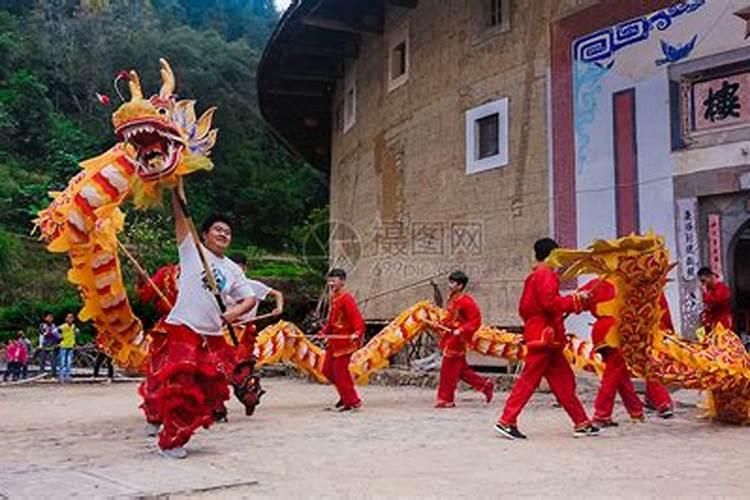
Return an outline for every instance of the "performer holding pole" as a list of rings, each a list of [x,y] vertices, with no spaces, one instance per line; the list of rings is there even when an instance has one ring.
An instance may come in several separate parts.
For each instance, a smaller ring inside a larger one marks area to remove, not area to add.
[[[227,326],[233,335],[231,324],[257,304],[251,286],[240,267],[224,255],[232,239],[231,223],[221,215],[210,216],[202,226],[202,244],[186,212],[182,180],[172,195],[172,202],[180,264],[179,288],[176,303],[161,328],[153,331],[149,358],[144,385],[150,387],[149,391],[141,391],[148,405],[157,409],[157,421],[162,423],[158,441],[160,452],[169,458],[184,458],[188,455],[184,446],[199,427],[208,428],[214,421],[213,415],[229,397],[228,382],[236,364],[235,351],[224,339],[222,329]],[[232,306],[223,311],[225,299],[233,300]]]
[[[349,366],[352,353],[360,347],[365,331],[365,325],[364,321],[353,296],[345,290],[346,274],[343,269],[332,269],[328,274],[327,278],[330,297],[330,304],[328,321],[318,334],[319,337],[327,337],[328,341],[324,360],[323,373],[335,386],[339,395],[339,400],[335,406],[341,412],[351,411],[360,407],[362,402],[354,386],[354,380],[349,370]]]
[[[437,396],[436,408],[450,408],[455,407],[454,399],[458,381],[462,380],[471,386],[475,390],[484,394],[487,404],[492,401],[494,394],[494,384],[492,380],[481,376],[470,368],[466,360],[467,344],[481,325],[482,320],[480,310],[475,301],[465,290],[468,280],[466,274],[461,271],[455,271],[449,275],[450,293],[447,308],[447,316],[438,326],[443,332],[440,342],[440,347],[443,352],[439,386]]]
[[[256,322],[262,319],[276,317],[282,314],[284,306],[284,297],[282,293],[257,280],[249,280],[255,297],[257,301],[253,308],[237,318],[236,323],[242,332],[236,351],[237,364],[233,371],[232,377],[235,396],[244,404],[246,415],[251,416],[265,391],[261,387],[259,376],[254,374],[256,360],[254,354],[257,331]],[[258,317],[257,313],[260,302],[264,301],[270,296],[275,300],[275,308],[269,313]],[[247,273],[247,260],[244,255],[238,254],[230,257],[242,269],[243,275]],[[224,411],[216,414],[217,420],[226,420],[226,408],[222,407]]]
[[[733,327],[733,321],[731,307],[731,293],[727,285],[720,281],[715,273],[709,267],[702,267],[698,272],[698,276],[701,283],[704,307],[701,317],[702,323],[708,335],[720,322],[724,328],[731,330]]]
[[[537,264],[525,281],[519,307],[519,313],[524,322],[524,338],[528,351],[523,370],[506,402],[504,410],[495,426],[495,430],[500,436],[512,439],[526,439],[517,426],[517,418],[544,377],[561,405],[573,421],[575,437],[596,436],[600,430],[592,425],[575,391],[575,376],[563,353],[565,342],[564,315],[572,312],[580,313],[590,294],[582,292],[562,297],[559,293],[559,279],[556,273],[545,261],[558,244],[549,237],[535,241],[534,250]]]

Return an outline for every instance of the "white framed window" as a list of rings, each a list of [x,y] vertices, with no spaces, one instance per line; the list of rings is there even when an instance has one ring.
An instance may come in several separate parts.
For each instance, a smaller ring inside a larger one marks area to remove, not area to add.
[[[409,27],[408,23],[404,23],[389,36],[388,55],[387,86],[389,93],[408,81],[410,65],[410,54]]]
[[[356,102],[357,98],[356,73],[356,62],[351,62],[346,65],[344,81],[343,96],[343,132],[345,133],[355,125],[356,121]]]
[[[471,109],[466,112],[466,174],[470,175],[509,164],[508,139],[508,129],[509,99],[506,97]]]

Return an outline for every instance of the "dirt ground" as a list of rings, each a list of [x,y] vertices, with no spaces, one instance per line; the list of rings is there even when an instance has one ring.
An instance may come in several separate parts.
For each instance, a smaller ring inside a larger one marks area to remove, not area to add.
[[[573,440],[565,413],[553,407],[551,395],[537,393],[521,419],[521,428],[531,439],[511,442],[494,436],[491,426],[506,396],[501,393],[491,405],[484,405],[477,393],[461,392],[456,410],[433,410],[434,391],[422,388],[369,386],[361,389],[366,406],[356,414],[340,414],[322,409],[335,400],[332,388],[284,378],[266,380],[268,392],[255,417],[245,418],[237,402],[230,402],[230,422],[198,433],[188,445],[191,456],[178,462],[157,456],[154,440],[144,436],[135,384],[33,385],[0,389],[1,452],[0,457],[0,495],[9,498],[167,498],[387,498],[608,497],[748,497],[750,493],[750,429],[710,424],[697,418],[694,393],[680,392],[676,418],[667,421],[652,417],[644,424],[626,423],[598,438]],[[586,394],[586,405],[591,407],[591,394]]]

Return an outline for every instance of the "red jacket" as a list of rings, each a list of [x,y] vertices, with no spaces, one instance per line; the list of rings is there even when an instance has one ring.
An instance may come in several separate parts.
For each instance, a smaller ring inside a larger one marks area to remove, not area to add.
[[[563,348],[565,342],[564,315],[574,312],[581,312],[582,304],[577,295],[561,296],[559,292],[559,279],[556,272],[546,264],[540,262],[532,271],[526,279],[519,305],[519,314],[524,322],[524,339],[528,348],[547,347]]]
[[[608,281],[598,278],[592,280],[582,287],[581,290],[591,292],[591,297],[587,302],[586,307],[596,319],[592,328],[591,338],[596,350],[605,347],[617,347],[612,342],[608,342],[608,336],[615,324],[615,319],[611,316],[605,316],[599,311],[598,304],[604,303],[613,300],[616,295],[616,289],[614,285]]]
[[[177,282],[179,275],[179,264],[170,264],[161,267],[151,276],[151,280],[159,289],[169,302],[168,304],[158,295],[151,284],[147,281],[143,281],[139,280],[136,286],[136,292],[139,299],[142,303],[147,303],[152,302],[161,315],[168,315],[177,299],[178,287]]]
[[[444,356],[451,357],[464,356],[467,350],[467,344],[481,325],[482,321],[480,310],[475,301],[470,295],[462,292],[450,296],[447,307],[447,315],[445,319],[441,321],[442,325],[453,330],[458,329],[461,333],[457,336],[447,332],[442,335],[439,345],[443,352]]]
[[[333,337],[328,340],[327,351],[334,357],[344,356],[357,350],[361,345],[362,338],[364,337],[365,327],[364,321],[352,295],[346,292],[341,292],[331,297],[331,302],[328,321],[320,332],[321,335]],[[343,336],[349,336],[356,335],[358,339],[339,338]]]
[[[19,347],[15,341],[12,341],[7,344],[5,352],[6,362],[10,363],[13,362],[17,362],[19,353]]]
[[[659,307],[662,311],[662,315],[660,321],[660,329],[666,331],[674,331],[674,328],[668,303],[665,294],[662,293],[659,300]]]
[[[711,289],[705,289],[703,293],[703,298],[704,308],[702,316],[702,323],[707,330],[711,330],[720,322],[726,329],[732,329],[733,325],[731,306],[730,302],[731,296],[729,288],[723,282],[716,282]]]

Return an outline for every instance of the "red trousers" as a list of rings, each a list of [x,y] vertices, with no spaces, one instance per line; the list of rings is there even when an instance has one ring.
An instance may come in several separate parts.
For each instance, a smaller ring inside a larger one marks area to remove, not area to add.
[[[672,409],[673,405],[670,394],[663,384],[656,381],[646,381],[646,400],[652,404],[659,412]]]
[[[182,325],[171,325],[164,323],[162,329],[152,332],[152,342],[149,349],[149,358],[146,370],[146,378],[139,388],[139,392],[143,399],[142,407],[148,422],[163,425],[159,435],[159,448],[169,449],[185,445],[198,427],[208,428],[213,422],[212,412],[222,408],[225,401],[229,399],[229,378],[235,365],[235,352],[221,336],[203,336]]]
[[[576,387],[575,375],[560,348],[541,348],[529,349],[523,369],[506,402],[504,410],[499,420],[503,425],[516,425],[518,416],[537,388],[543,377],[547,380],[552,391],[560,404],[569,415],[576,428],[583,427],[590,424],[585,410],[575,391]]]
[[[641,418],[643,414],[643,405],[636,392],[631,380],[628,366],[619,349],[613,348],[606,348],[600,351],[605,362],[605,367],[599,390],[594,403],[594,419],[608,421],[612,419],[615,398],[618,392],[629,415],[633,418]]]
[[[453,403],[458,381],[461,379],[477,391],[482,391],[487,385],[493,383],[488,379],[481,376],[476,372],[470,368],[464,356],[443,357],[441,367],[440,378],[437,396],[438,403]]]
[[[341,403],[345,406],[355,407],[361,405],[361,400],[358,395],[354,385],[354,381],[349,369],[351,354],[334,357],[331,351],[327,350],[325,356],[323,367],[323,373],[327,379],[334,384],[338,392]]]

